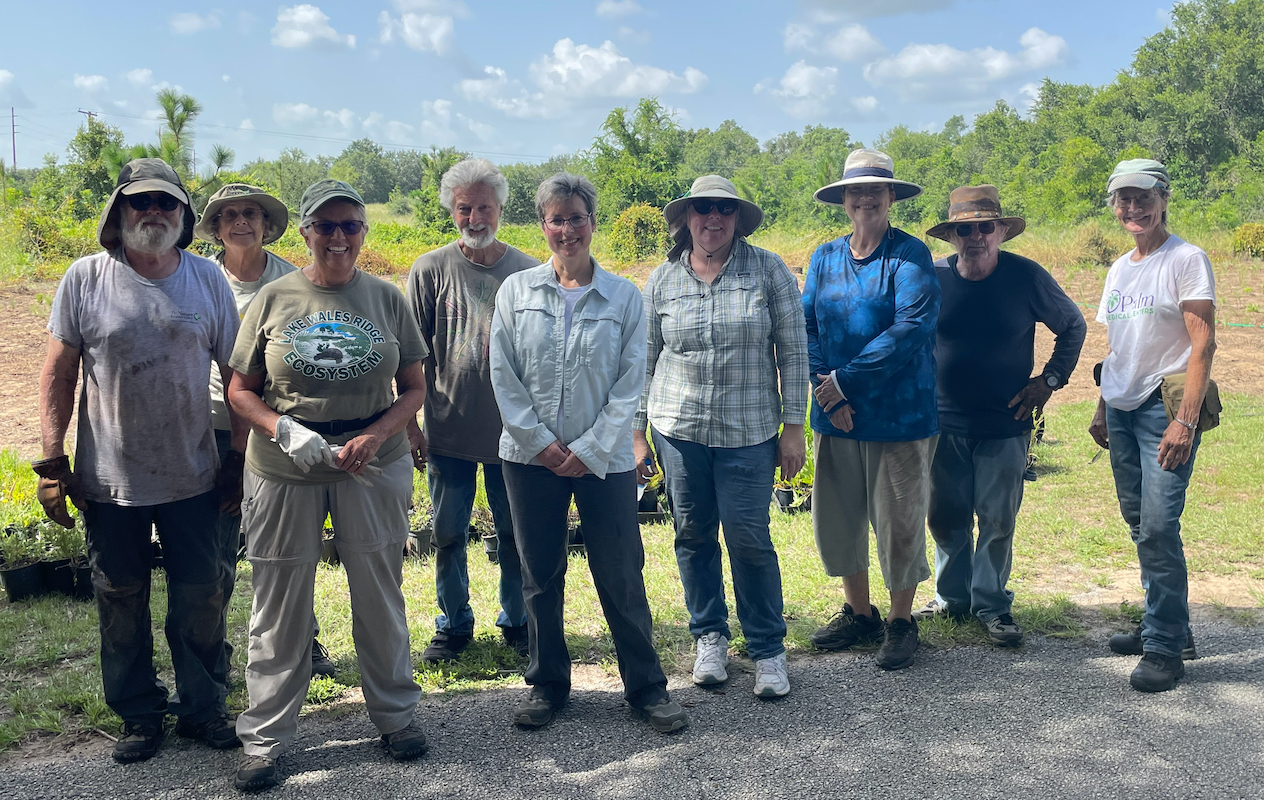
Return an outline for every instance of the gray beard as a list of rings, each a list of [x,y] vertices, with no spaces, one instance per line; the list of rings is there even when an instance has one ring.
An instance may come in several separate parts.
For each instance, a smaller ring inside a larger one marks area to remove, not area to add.
[[[478,232],[471,232],[468,227],[461,231],[462,242],[470,249],[480,250],[485,249],[491,245],[495,240],[497,231],[496,227],[489,226],[483,230]]]
[[[181,230],[180,226],[170,226],[164,220],[161,226],[138,224],[134,227],[123,227],[120,231],[120,237],[124,246],[128,249],[149,255],[159,255],[173,249],[180,238]]]

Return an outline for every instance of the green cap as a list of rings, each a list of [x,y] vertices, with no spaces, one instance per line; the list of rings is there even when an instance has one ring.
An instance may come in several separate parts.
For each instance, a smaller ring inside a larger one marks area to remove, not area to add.
[[[1165,189],[1170,186],[1170,179],[1164,165],[1157,160],[1141,158],[1122,161],[1115,168],[1108,181],[1107,194],[1111,194],[1122,188],[1150,189],[1157,186]]]
[[[312,184],[305,190],[300,203],[300,218],[304,219],[329,201],[339,199],[347,200],[363,207],[365,203],[362,196],[347,182],[331,179],[325,179]]]

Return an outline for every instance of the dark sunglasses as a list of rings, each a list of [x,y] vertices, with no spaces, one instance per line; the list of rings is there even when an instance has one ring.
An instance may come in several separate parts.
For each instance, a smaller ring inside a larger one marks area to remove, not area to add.
[[[367,227],[367,223],[357,220],[350,220],[339,222],[334,222],[321,220],[309,223],[309,227],[321,236],[328,236],[333,235],[334,231],[340,228],[346,236],[355,236]]]
[[[132,209],[142,212],[146,211],[156,204],[161,211],[166,212],[174,211],[181,204],[178,199],[170,195],[163,193],[150,194],[149,193],[127,195],[127,200]]]
[[[986,235],[992,234],[995,230],[995,224],[992,222],[979,222],[981,223],[960,224],[955,227],[955,233],[960,238],[967,238],[971,236],[976,225],[981,234]]]
[[[724,199],[718,200],[714,200],[705,198],[693,199],[691,205],[694,210],[697,214],[704,215],[710,214],[714,208],[721,216],[732,216],[738,209],[739,205],[737,201]]]

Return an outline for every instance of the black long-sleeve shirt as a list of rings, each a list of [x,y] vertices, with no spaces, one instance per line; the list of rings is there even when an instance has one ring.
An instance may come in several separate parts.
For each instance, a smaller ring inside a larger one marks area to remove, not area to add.
[[[966,280],[956,271],[957,255],[934,262],[942,291],[935,352],[938,369],[937,393],[940,428],[945,432],[970,438],[996,439],[1020,435],[1032,429],[1032,419],[1015,420],[1009,401],[1022,390],[1033,374],[1035,326],[1040,321],[1056,335],[1053,353],[1042,372],[1055,373],[1065,384],[1076,366],[1086,333],[1086,324],[1078,308],[1046,270],[1032,260],[1002,250],[995,270],[987,278],[977,281]]]

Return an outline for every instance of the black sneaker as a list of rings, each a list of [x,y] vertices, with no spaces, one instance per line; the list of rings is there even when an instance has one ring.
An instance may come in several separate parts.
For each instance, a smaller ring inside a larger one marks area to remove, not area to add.
[[[898,670],[912,665],[918,645],[918,630],[916,621],[897,618],[887,623],[885,639],[876,656],[876,665],[887,670]]]
[[[654,730],[661,733],[671,733],[682,729],[688,726],[689,720],[685,710],[675,701],[669,697],[665,696],[651,704],[635,708],[637,712],[646,719]]]
[[[849,648],[863,641],[873,641],[883,633],[883,622],[876,606],[871,605],[869,617],[856,615],[850,604],[844,604],[842,611],[835,615],[826,626],[815,631],[810,637],[811,645],[820,650],[839,650]]]
[[[1130,677],[1130,683],[1135,690],[1146,692],[1162,692],[1174,688],[1175,682],[1184,676],[1185,670],[1182,658],[1165,656],[1151,652],[1146,652]]]
[[[275,759],[262,756],[254,756],[243,754],[239,760],[235,776],[234,785],[237,790],[243,792],[257,792],[277,785],[279,781],[278,773]]]
[[[330,658],[327,648],[315,638],[312,639],[312,674],[315,676],[334,677],[336,673],[336,667]]]
[[[513,713],[513,722],[520,727],[531,728],[541,728],[551,722],[557,710],[561,708],[564,703],[555,703],[543,694],[532,690],[524,701],[517,706]]]
[[[468,646],[472,640],[472,635],[457,635],[438,630],[432,638],[431,642],[423,652],[422,657],[423,661],[430,664],[449,663],[459,660],[460,655]]]
[[[425,735],[413,722],[404,728],[391,734],[385,734],[381,737],[383,745],[387,748],[392,759],[399,761],[406,761],[414,759],[425,753],[428,747]]]
[[[501,627],[501,634],[506,644],[517,653],[521,658],[529,658],[529,641],[528,628],[525,624],[520,626],[506,627]]]
[[[121,763],[133,763],[147,760],[156,755],[162,739],[163,729],[161,722],[125,722],[123,728],[123,736],[116,741],[112,755],[115,761]]]
[[[215,749],[231,749],[242,746],[235,730],[235,718],[225,712],[199,724],[193,724],[182,718],[177,723],[175,731],[180,737],[201,741]]]
[[[1114,634],[1108,640],[1109,647],[1112,652],[1122,655],[1142,655],[1144,651],[1142,636],[1142,628],[1139,624],[1133,631]],[[1183,660],[1196,660],[1198,656],[1192,631],[1190,631],[1181,655]]]

